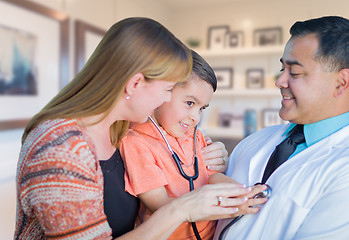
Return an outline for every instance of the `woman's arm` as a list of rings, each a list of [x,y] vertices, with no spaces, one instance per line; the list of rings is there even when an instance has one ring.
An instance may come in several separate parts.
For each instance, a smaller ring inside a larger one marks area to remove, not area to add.
[[[233,217],[237,210],[236,206],[239,206],[247,201],[244,199],[235,197],[248,194],[251,190],[238,184],[225,183],[206,185],[193,191],[185,194],[178,198],[174,199],[169,203],[158,209],[148,220],[132,231],[117,239],[167,239],[176,228],[183,222],[190,222],[199,221],[204,219],[208,219],[212,220],[216,219]],[[218,206],[218,196],[221,196],[224,200],[220,206]]]

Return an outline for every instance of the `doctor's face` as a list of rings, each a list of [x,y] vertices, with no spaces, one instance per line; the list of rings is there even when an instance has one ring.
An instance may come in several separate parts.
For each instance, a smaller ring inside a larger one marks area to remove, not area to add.
[[[314,58],[319,45],[317,37],[313,34],[309,34],[299,37],[291,38],[286,45],[283,56],[280,60],[282,64],[281,74],[275,84],[280,89],[282,97],[282,106],[279,113],[281,118],[288,121],[301,124],[307,124],[316,122],[334,116],[334,92],[336,88],[336,72],[330,72]]]

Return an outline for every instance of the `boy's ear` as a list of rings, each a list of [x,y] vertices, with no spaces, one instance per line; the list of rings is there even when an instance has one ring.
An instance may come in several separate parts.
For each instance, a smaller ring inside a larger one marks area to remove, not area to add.
[[[130,96],[135,93],[135,91],[139,89],[142,85],[145,79],[143,74],[141,73],[137,73],[129,79],[125,87],[125,95]]]

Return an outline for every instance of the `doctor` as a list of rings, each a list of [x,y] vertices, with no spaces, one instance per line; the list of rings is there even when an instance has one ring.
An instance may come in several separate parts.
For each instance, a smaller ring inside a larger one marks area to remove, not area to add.
[[[227,174],[243,184],[250,185],[261,181],[268,160],[275,148],[289,133],[296,124],[304,125],[305,143],[298,145],[296,150],[285,163],[275,170],[266,182],[273,190],[270,198],[258,214],[245,216],[227,230],[222,239],[274,239],[337,239],[349,239],[349,212],[348,208],[349,184],[349,50],[349,20],[340,17],[330,16],[295,23],[290,30],[291,37],[285,47],[283,56],[280,60],[282,65],[281,75],[276,82],[276,86],[280,89],[282,97],[282,105],[279,113],[281,118],[290,122],[290,124],[269,127],[249,136],[236,147],[231,156]],[[219,237],[221,230],[232,220],[221,220],[216,230],[215,239]]]

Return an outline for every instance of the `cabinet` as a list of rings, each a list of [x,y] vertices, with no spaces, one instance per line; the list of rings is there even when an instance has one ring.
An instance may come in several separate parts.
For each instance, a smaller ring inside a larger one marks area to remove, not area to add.
[[[247,121],[251,121],[255,123],[255,131],[268,125],[278,124],[283,122],[278,116],[278,110],[281,105],[281,97],[279,89],[276,88],[274,84],[275,79],[281,68],[281,64],[279,60],[283,53],[283,46],[265,46],[261,47],[253,47],[226,49],[213,51],[214,50],[205,50],[197,49],[196,51],[211,65],[213,69],[232,68],[232,86],[227,88],[220,88],[214,93],[209,107],[203,113],[202,120],[200,124],[201,129],[208,135],[215,139],[233,138],[239,140],[246,136]],[[263,87],[252,87],[247,84],[247,72],[252,69],[262,69],[263,75]],[[230,116],[230,123],[228,118],[225,123],[221,118],[225,116]],[[246,116],[251,118],[247,120]],[[267,117],[272,119],[265,119]]]

